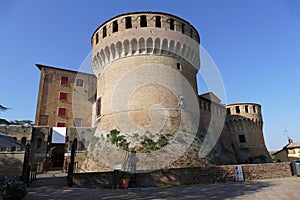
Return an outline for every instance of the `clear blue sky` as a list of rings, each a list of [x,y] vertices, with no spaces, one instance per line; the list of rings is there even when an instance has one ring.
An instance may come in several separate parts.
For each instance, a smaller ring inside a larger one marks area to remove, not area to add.
[[[227,103],[240,102],[256,102],[262,105],[264,124],[264,134],[268,150],[276,150],[282,148],[287,142],[287,136],[283,134],[285,127],[289,136],[296,141],[300,142],[300,111],[299,107],[300,87],[300,1],[294,0],[193,0],[174,0],[170,1],[164,0],[143,1],[139,0],[114,0],[106,1],[92,0],[88,1],[68,0],[53,0],[49,1],[31,0],[24,1],[8,0],[0,0],[0,81],[1,87],[0,104],[12,108],[0,116],[9,120],[29,119],[34,121],[39,81],[39,70],[35,67],[36,63],[77,70],[85,57],[91,51],[90,38],[95,29],[104,21],[114,16],[125,12],[149,10],[167,12],[180,16],[193,24],[198,30],[201,36],[201,44],[208,52],[218,67],[224,82],[227,98]],[[204,87],[200,86],[201,92],[206,92]]]

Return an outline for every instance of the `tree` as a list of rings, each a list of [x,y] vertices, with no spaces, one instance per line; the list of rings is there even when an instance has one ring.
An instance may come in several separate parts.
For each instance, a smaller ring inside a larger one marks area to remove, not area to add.
[[[32,126],[33,125],[33,121],[29,120],[17,120],[7,121],[6,119],[0,118],[0,124],[9,125],[28,125]],[[3,112],[9,109],[10,108],[5,107],[0,104],[0,115],[2,111]]]
[[[10,123],[8,121],[2,118],[0,118],[0,124],[4,124],[8,125]],[[0,105],[0,115],[2,111],[3,112],[7,110],[9,108],[3,107],[5,106]]]

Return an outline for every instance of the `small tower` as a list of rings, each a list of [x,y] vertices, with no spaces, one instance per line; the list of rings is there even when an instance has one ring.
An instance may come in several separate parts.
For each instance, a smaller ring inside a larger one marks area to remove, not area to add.
[[[270,156],[266,148],[264,140],[263,131],[263,121],[261,111],[261,105],[254,103],[234,103],[226,106],[228,115],[226,119],[226,124],[229,131],[229,136],[235,151],[237,154],[239,162],[250,163],[256,163],[267,162],[271,160]]]

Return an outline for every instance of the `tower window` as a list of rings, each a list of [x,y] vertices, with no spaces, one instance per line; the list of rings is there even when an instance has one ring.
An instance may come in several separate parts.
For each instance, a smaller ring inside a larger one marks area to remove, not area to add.
[[[61,76],[61,84],[63,85],[67,85],[68,83],[68,77],[66,76]]]
[[[113,20],[113,24],[112,31],[113,33],[118,31],[118,23],[116,19],[114,22]]]
[[[161,26],[161,17],[160,16],[156,16],[155,26],[160,28]]]
[[[100,96],[97,100],[96,109],[96,115],[99,116],[101,115],[101,98]]]
[[[257,106],[253,105],[253,112],[256,113],[256,107]]]
[[[177,63],[177,68],[178,70],[182,70],[181,64],[179,63]]]
[[[74,118],[74,126],[77,127],[81,127],[82,125],[82,119],[80,118]]]
[[[107,30],[106,26],[104,26],[102,31],[102,35],[104,39],[107,35]]]
[[[246,143],[246,140],[245,135],[240,135],[238,136],[239,138],[239,142],[242,143]]]
[[[131,17],[126,17],[125,19],[126,23],[125,21],[125,27],[126,29],[131,28],[132,28],[132,22]]]
[[[174,28],[174,19],[170,19],[170,29],[173,30],[174,30],[175,26]]]
[[[141,17],[140,15],[140,27],[147,27],[147,20],[146,15],[142,15]]]
[[[96,40],[96,44],[98,44],[99,40],[99,35],[97,31],[95,39]]]
[[[83,79],[76,79],[76,86],[81,87],[83,87],[83,81],[84,83]]]
[[[63,116],[67,115],[66,114],[66,108],[59,108],[58,111],[58,115]]]
[[[235,109],[236,109],[236,113],[240,113],[240,109],[239,106],[236,106]]]
[[[230,116],[231,112],[230,108],[227,108],[227,114],[229,114]]]
[[[60,100],[67,100],[67,93],[63,92],[60,92],[59,97]]]
[[[181,25],[183,35],[185,32],[185,24],[183,23]]]
[[[245,112],[248,113],[249,112],[248,107],[248,105],[246,105],[245,108]]]

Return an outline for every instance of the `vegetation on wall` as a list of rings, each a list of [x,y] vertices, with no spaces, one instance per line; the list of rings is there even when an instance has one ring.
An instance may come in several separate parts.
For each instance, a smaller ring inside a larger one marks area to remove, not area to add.
[[[140,137],[139,136],[138,134],[134,134],[133,138],[139,141],[139,145],[132,147],[132,148],[138,152],[149,153],[160,149],[169,144],[167,137],[162,134],[160,134],[158,140],[156,141],[145,135],[144,135]],[[130,142],[127,140],[130,140],[124,136],[126,135],[120,135],[120,131],[116,130],[118,129],[112,129],[109,134],[107,134],[108,141],[115,146],[124,150],[128,150],[127,147],[129,146]]]
[[[121,132],[116,129],[112,129],[114,130],[111,130],[109,134],[107,134],[107,138],[110,140],[111,144],[113,144],[117,147],[118,147],[124,150],[127,150],[127,148],[129,144],[129,143],[125,137],[124,135],[119,135],[120,133]]]

